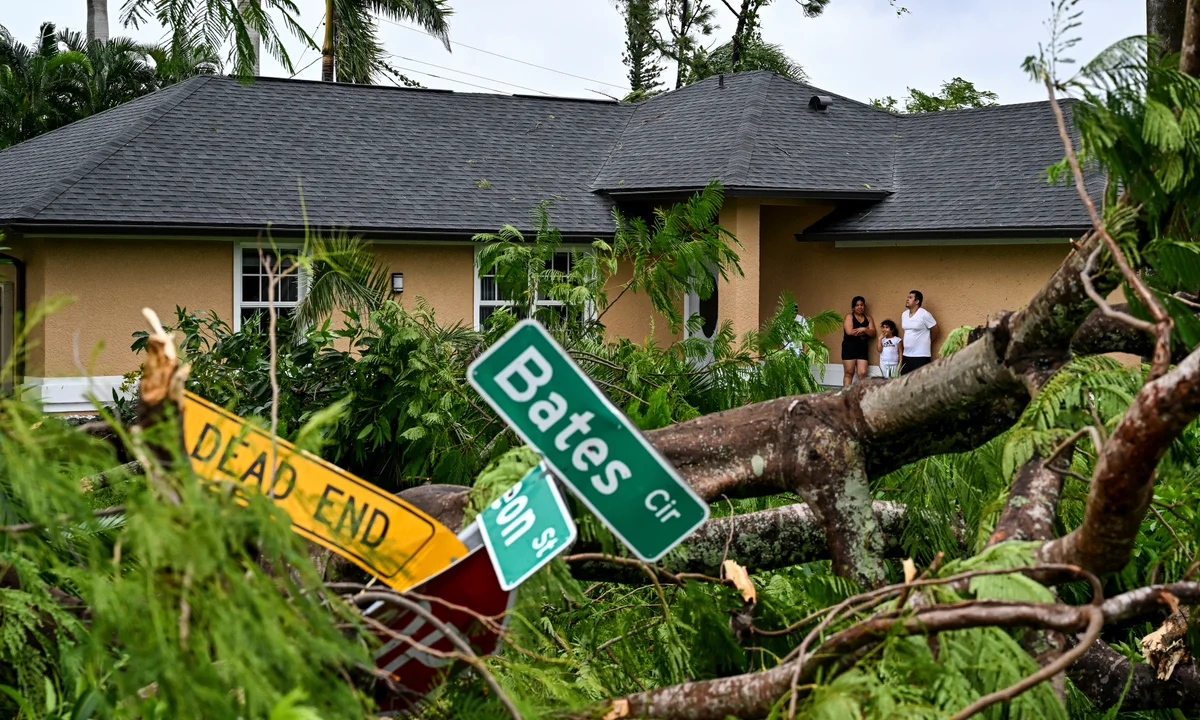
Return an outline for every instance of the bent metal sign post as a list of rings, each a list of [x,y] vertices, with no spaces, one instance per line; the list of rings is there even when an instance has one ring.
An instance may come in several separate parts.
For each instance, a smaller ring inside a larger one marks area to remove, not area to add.
[[[664,458],[649,444],[638,429],[603,395],[538,322],[524,319],[468,368],[468,377],[473,386],[527,443],[542,455],[546,463],[636,556],[647,562],[655,562],[683,540],[708,518],[709,508]]]
[[[455,534],[422,511],[367,482],[283,440],[276,440],[277,462],[271,463],[271,434],[193,394],[185,393],[183,419],[185,447],[195,473],[212,481],[227,481],[271,495],[273,501],[291,517],[294,531],[352,561],[397,591],[406,590],[468,555],[466,547]]]

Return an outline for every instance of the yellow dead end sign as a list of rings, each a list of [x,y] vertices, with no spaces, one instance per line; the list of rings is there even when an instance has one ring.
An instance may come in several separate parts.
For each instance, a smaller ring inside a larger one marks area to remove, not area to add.
[[[202,477],[218,481],[229,481],[273,495],[274,502],[292,518],[294,532],[351,560],[399,592],[416,585],[467,555],[468,550],[453,532],[417,508],[363,480],[279,438],[276,444],[277,460],[274,472],[268,471],[272,447],[271,434],[193,394],[186,392],[183,419],[185,447],[194,470]]]

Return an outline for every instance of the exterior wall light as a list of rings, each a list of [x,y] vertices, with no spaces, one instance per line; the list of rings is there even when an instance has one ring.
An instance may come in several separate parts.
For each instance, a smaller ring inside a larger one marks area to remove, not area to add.
[[[404,278],[403,273],[392,273],[392,288],[394,293],[399,294],[403,292],[404,286]]]

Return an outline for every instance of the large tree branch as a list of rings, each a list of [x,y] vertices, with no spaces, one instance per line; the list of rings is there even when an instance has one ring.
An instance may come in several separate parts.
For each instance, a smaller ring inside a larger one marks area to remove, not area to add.
[[[1075,564],[1097,573],[1115,572],[1127,563],[1139,529],[1152,497],[1155,473],[1159,462],[1168,447],[1185,427],[1200,414],[1200,351],[1192,353],[1175,369],[1143,386],[1131,406],[1101,448],[1093,475],[1082,525],[1068,535],[1045,543],[1038,555],[1045,562]]]
[[[719,679],[691,682],[632,695],[612,701],[610,707],[626,707],[630,717],[653,717],[662,720],[722,720],[731,715],[748,720],[766,716],[773,705],[791,690],[796,663],[803,663],[797,684],[802,687],[815,681],[823,669],[844,669],[865,650],[890,637],[910,635],[928,635],[977,627],[1027,627],[1058,631],[1070,635],[1081,632],[1090,625],[1097,606],[1071,606],[1054,603],[1027,603],[986,600],[947,605],[930,605],[880,615],[836,633],[806,656],[764,671]],[[1116,622],[1153,611],[1166,605],[1164,590],[1186,602],[1200,601],[1200,583],[1177,583],[1172,585],[1141,589],[1106,600],[1098,609],[1104,624]],[[1078,662],[1088,664],[1104,653],[1085,653]]]
[[[710,519],[680,545],[680,550],[669,555],[656,565],[671,574],[689,573],[718,576],[724,559],[732,560],[756,572],[786,567],[830,557],[830,549],[823,527],[812,509],[806,504],[795,504],[751,513]],[[885,556],[899,556],[901,552],[900,538],[908,521],[905,507],[897,503],[876,501],[873,505],[874,517],[883,531]],[[591,560],[572,564],[572,575],[578,579],[617,582],[643,583],[647,576],[639,569],[602,561]],[[576,546],[576,552],[590,552],[593,548]]]
[[[1094,643],[1072,666],[1066,673],[1077,688],[1100,710],[1107,710],[1120,703],[1122,711],[1150,710],[1176,708],[1190,713],[1200,709],[1200,672],[1192,665],[1178,666],[1168,680],[1160,680],[1151,666],[1143,663],[1134,663],[1102,641]]]
[[[651,441],[705,498],[772,494],[791,489],[805,499],[824,524],[836,572],[868,585],[882,582],[882,535],[870,509],[869,480],[929,455],[972,450],[1012,425],[1042,381],[1069,359],[1071,339],[1094,307],[1080,280],[1088,258],[1100,239],[1090,235],[1072,252],[1024,310],[1002,315],[979,331],[977,339],[961,351],[942,358],[918,372],[897,379],[861,383],[844,390],[774,400],[700,418],[647,433]],[[1115,275],[1108,273],[1094,279],[1100,292],[1115,289]]]

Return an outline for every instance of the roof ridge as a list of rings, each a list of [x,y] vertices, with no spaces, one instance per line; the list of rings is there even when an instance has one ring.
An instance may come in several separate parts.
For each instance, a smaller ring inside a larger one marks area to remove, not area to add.
[[[868,109],[887,115],[898,115],[896,114],[878,107],[868,102],[864,102],[836,92],[830,91],[824,88],[818,87],[807,82],[791,78],[772,71],[762,71],[765,72],[770,72],[782,80],[799,86],[815,92],[831,96],[837,99],[843,100]]]
[[[744,182],[748,176],[757,139],[756,129],[763,112],[763,100],[766,93],[766,87],[775,73],[764,73],[753,78],[749,91],[749,97],[739,119],[735,144],[731,150],[722,173],[724,185],[733,185]]]
[[[613,142],[609,147],[604,159],[600,164],[589,186],[590,192],[595,192],[599,190],[598,181],[611,160],[614,154],[621,145],[625,134],[637,113],[637,104],[631,104],[627,116],[625,124],[616,135]]]
[[[191,82],[196,86],[187,91],[178,91],[178,98],[169,98],[160,105],[149,111],[139,121],[124,131],[117,134],[86,157],[69,173],[18,211],[16,217],[33,219],[77,183],[81,181],[101,164],[121,150],[135,138],[159,120],[206,84],[214,76],[202,75],[185,82]]]

